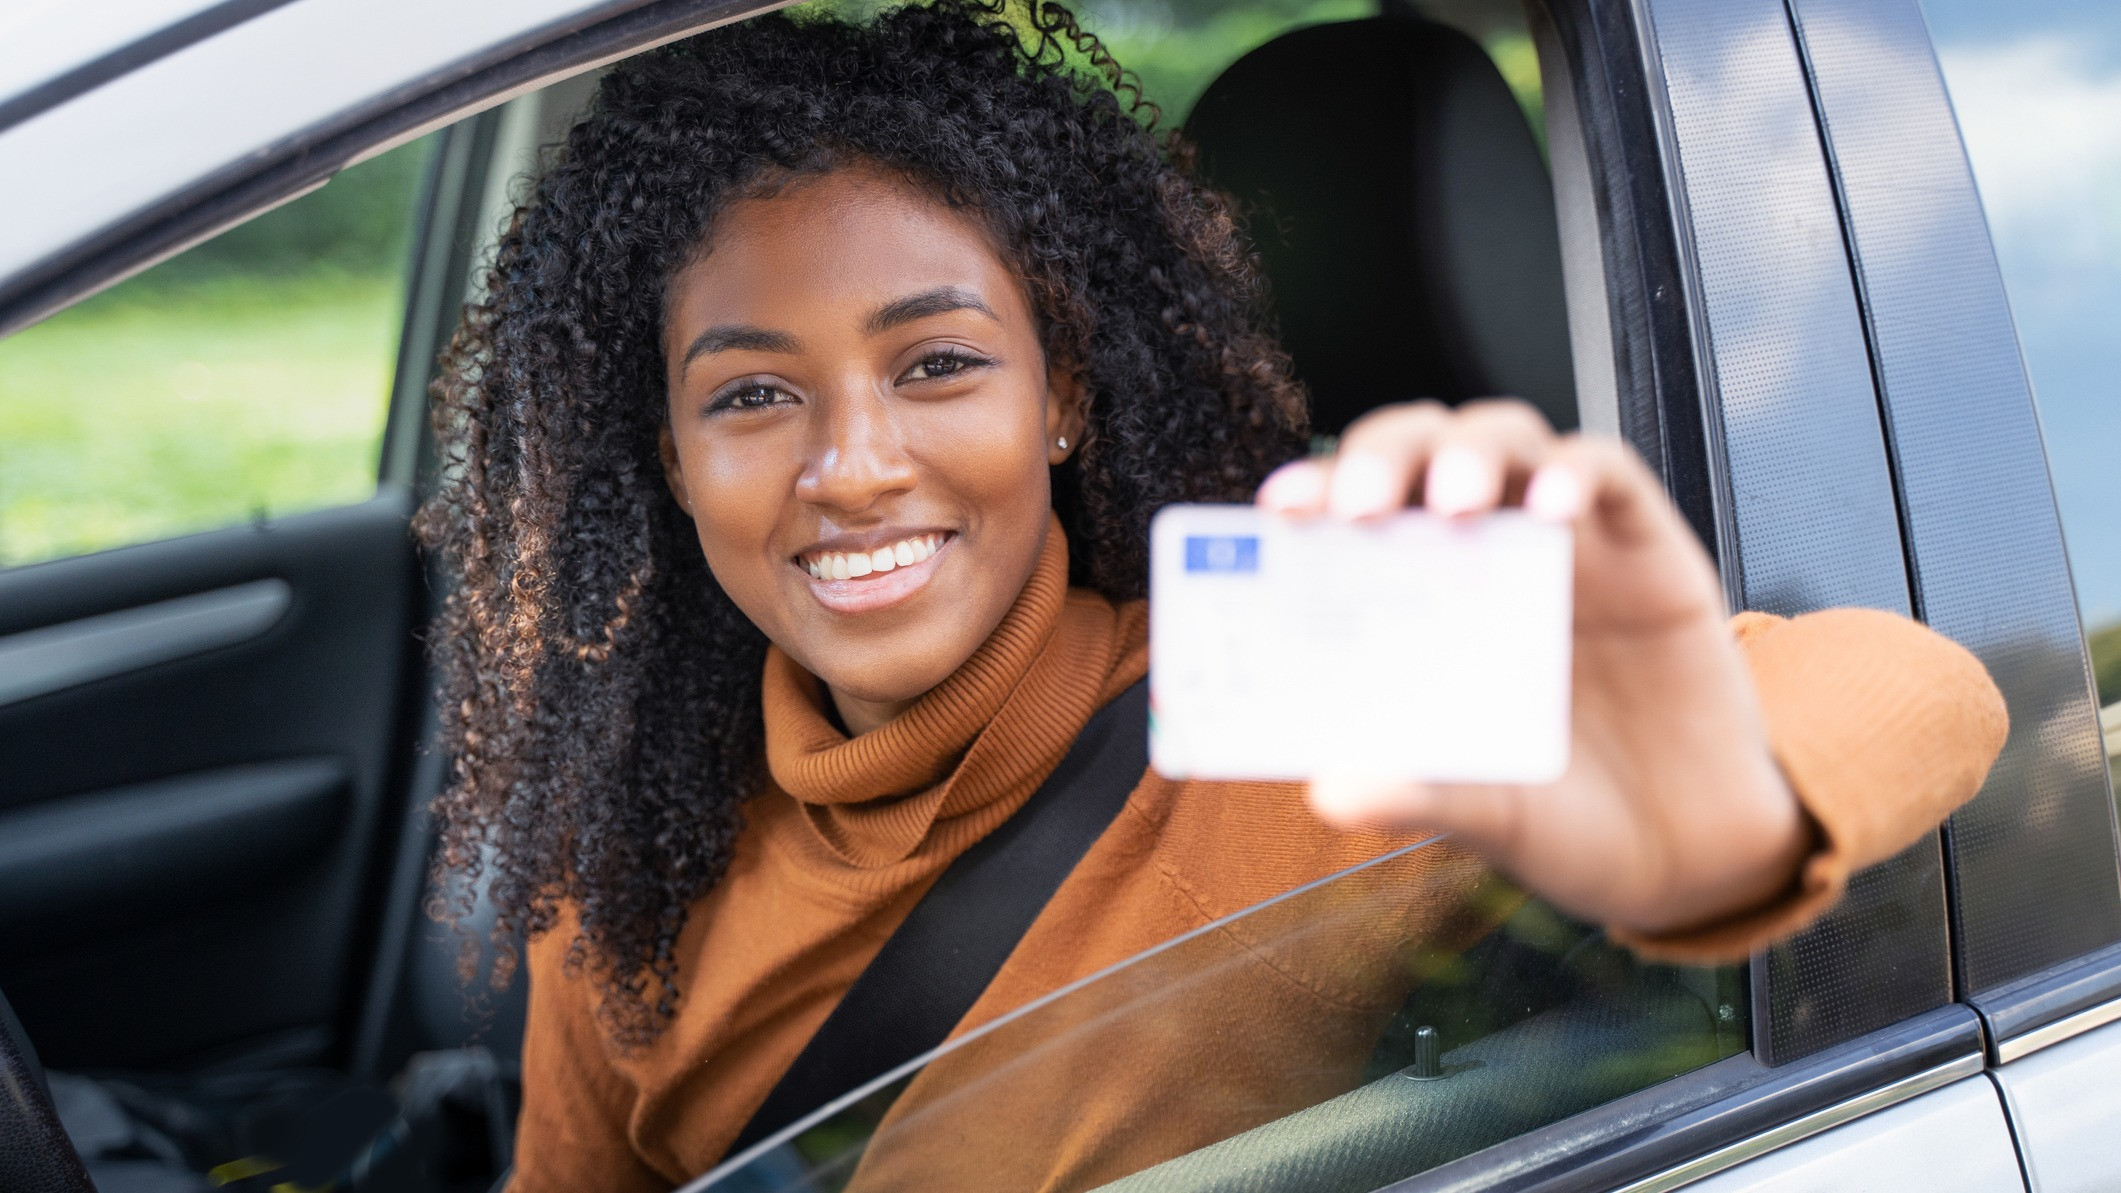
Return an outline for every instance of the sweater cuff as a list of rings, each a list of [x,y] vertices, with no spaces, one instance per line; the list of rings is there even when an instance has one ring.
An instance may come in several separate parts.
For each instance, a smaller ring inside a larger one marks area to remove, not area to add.
[[[1649,960],[1689,965],[1733,962],[1804,929],[1835,904],[1854,872],[1906,849],[1978,792],[2009,731],[2004,699],[1980,662],[1960,645],[1909,619],[1877,610],[1846,608],[1785,619],[1759,613],[1740,613],[1731,626],[1750,666],[1772,750],[1814,828],[1815,846],[1784,895],[1764,906],[1695,928],[1653,936],[1614,930],[1611,937]]]

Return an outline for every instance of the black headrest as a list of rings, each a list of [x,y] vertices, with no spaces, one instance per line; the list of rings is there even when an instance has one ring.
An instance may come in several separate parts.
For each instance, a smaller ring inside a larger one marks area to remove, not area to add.
[[[1264,263],[1284,344],[1312,394],[1314,430],[1335,434],[1357,415],[1383,402],[1423,396],[1452,402],[1491,394],[1529,399],[1564,428],[1577,424],[1558,238],[1549,176],[1527,119],[1496,67],[1477,43],[1453,29],[1406,15],[1390,16],[1297,29],[1237,60],[1202,96],[1185,126],[1207,180],[1238,198]]]

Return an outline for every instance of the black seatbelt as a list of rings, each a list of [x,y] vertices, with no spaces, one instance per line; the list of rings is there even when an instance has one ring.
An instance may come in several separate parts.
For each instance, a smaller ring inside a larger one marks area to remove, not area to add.
[[[940,1045],[977,1000],[1054,893],[1117,814],[1147,769],[1147,680],[1136,683],[1092,716],[1056,769],[1016,813],[951,863],[846,993],[732,1144],[727,1155],[734,1156],[817,1108]]]

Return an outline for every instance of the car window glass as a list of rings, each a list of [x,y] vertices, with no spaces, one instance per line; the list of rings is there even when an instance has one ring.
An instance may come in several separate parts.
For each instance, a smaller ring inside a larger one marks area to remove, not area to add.
[[[1925,0],[1923,4],[1991,231],[2035,396],[2102,708],[2111,767],[2121,742],[2121,465],[2121,206],[2121,9],[2102,0],[2024,0],[2003,6],[1970,0]]]
[[[1468,878],[1444,842],[1410,845],[1195,930],[950,1042],[908,1072],[890,1075],[722,1167],[698,1187],[723,1193],[861,1188],[1227,1189],[1341,1189],[1373,1189],[1744,1049],[1742,993],[1734,971],[1649,966],[1505,884]]]
[[[0,342],[0,566],[18,565],[365,499],[375,494],[381,441],[402,320],[412,205],[430,145],[423,139],[348,169],[321,189],[274,210]]]

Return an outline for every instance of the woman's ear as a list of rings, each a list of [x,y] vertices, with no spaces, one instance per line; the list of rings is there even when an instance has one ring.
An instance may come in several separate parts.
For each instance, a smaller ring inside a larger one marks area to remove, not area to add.
[[[677,504],[689,517],[693,515],[684,479],[682,466],[671,431],[667,425],[659,431],[659,452],[666,482]]]
[[[1079,449],[1087,420],[1083,385],[1079,374],[1070,369],[1054,369],[1049,372],[1046,409],[1046,447],[1050,465],[1057,466],[1067,460]]]

